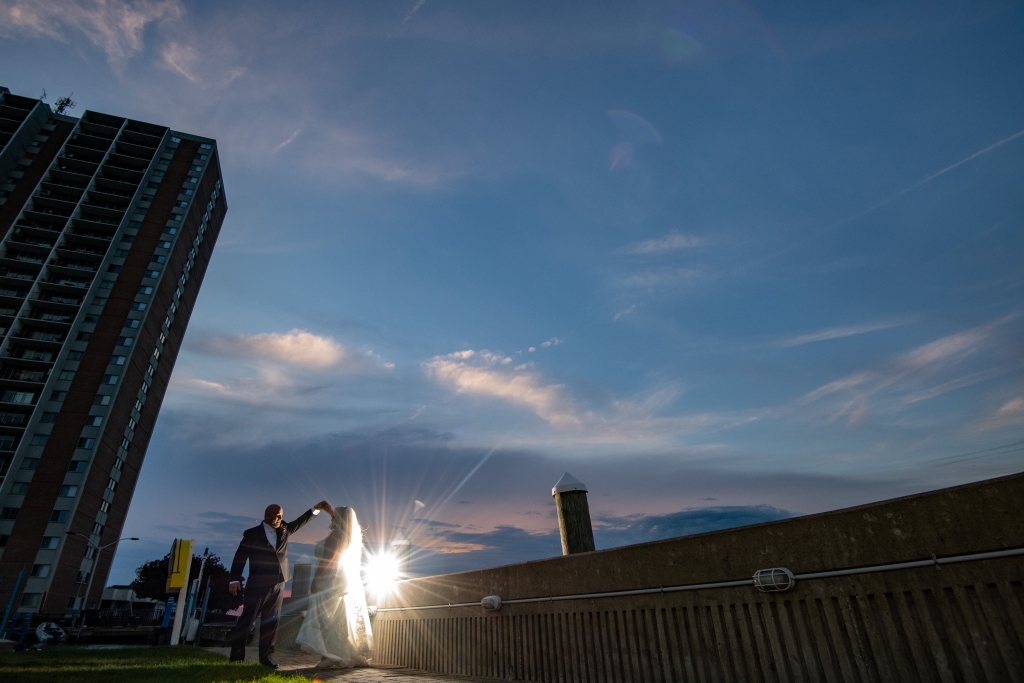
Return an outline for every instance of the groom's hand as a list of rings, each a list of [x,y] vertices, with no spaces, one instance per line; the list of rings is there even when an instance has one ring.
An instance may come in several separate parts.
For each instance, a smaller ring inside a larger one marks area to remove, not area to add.
[[[240,582],[234,581],[229,583],[228,589],[232,596],[237,596],[241,588]]]
[[[313,509],[316,510],[322,510],[333,516],[333,510],[330,504],[325,500],[316,504]]]

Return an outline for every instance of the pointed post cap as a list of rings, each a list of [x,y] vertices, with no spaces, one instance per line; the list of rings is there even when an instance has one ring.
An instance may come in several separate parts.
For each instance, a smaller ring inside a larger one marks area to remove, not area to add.
[[[552,496],[561,493],[572,491],[579,491],[588,492],[587,487],[580,481],[567,472],[566,472],[552,489]]]

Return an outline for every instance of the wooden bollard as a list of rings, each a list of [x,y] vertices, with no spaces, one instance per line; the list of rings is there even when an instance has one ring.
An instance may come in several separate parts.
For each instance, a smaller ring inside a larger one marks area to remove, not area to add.
[[[583,483],[566,473],[551,490],[556,504],[563,555],[594,551],[595,546],[587,496],[587,488]]]

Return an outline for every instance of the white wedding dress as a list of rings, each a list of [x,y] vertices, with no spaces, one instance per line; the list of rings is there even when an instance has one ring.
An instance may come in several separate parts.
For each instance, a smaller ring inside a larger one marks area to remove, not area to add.
[[[335,666],[345,668],[369,665],[373,652],[373,638],[361,576],[362,536],[354,510],[350,508],[337,508],[332,519],[332,534],[316,545],[319,581],[314,580],[316,592],[310,596],[308,608],[296,639],[302,650],[318,654],[325,659],[319,666]]]

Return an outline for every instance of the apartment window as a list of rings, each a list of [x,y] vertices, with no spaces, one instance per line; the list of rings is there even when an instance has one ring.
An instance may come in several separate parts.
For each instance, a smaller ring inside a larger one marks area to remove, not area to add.
[[[92,303],[93,305],[102,306],[106,304],[109,298],[103,297],[94,297]]]
[[[15,520],[21,508],[13,507],[3,507],[0,511],[0,520]]]
[[[122,266],[114,264],[112,264],[108,266],[108,272],[111,273],[119,273],[121,270]]]
[[[149,385],[144,382],[140,388],[140,389],[143,393],[144,394],[148,394]]]
[[[30,485],[29,482],[15,482],[12,486],[10,493],[19,495],[23,495],[27,493]]]
[[[154,255],[151,260],[151,261],[155,263],[162,264],[166,262],[166,256],[160,255]]]
[[[96,314],[86,314],[84,321],[86,323],[90,323],[94,324],[99,322],[99,316]]]
[[[13,450],[16,439],[16,435],[9,435],[5,434],[0,436],[0,450]]]
[[[116,249],[113,257],[120,258],[124,258],[129,254],[129,250],[125,249]]]
[[[0,401],[8,403],[23,404],[31,404],[35,396],[34,392],[20,392],[12,390],[6,390],[0,396]]]
[[[59,373],[59,380],[72,380],[75,375],[75,371],[68,370],[64,370]]]
[[[76,580],[77,584],[87,584],[89,579],[90,573],[85,571],[79,571]]]
[[[78,341],[84,341],[88,342],[91,338],[91,333],[87,332],[78,332],[76,339]]]
[[[212,149],[212,144],[208,143],[201,143],[200,146],[201,149],[208,149],[206,150]]]
[[[147,208],[139,207],[138,206],[135,210],[135,215],[138,216],[142,216],[146,215],[147,211]]]
[[[155,289],[151,286],[140,286],[138,292],[139,294],[148,295],[152,294]]]
[[[141,413],[142,408],[143,410],[144,405],[141,400],[137,399],[134,406],[134,410]]]
[[[206,154],[197,154],[197,159],[201,161],[204,161],[208,159],[208,155]]]
[[[191,196],[194,192],[194,190],[190,188],[186,188],[182,190],[182,194],[186,195],[187,196]]]
[[[40,422],[43,423],[51,423],[55,422],[57,417],[58,413],[54,412],[44,412],[41,417]]]
[[[13,425],[15,426],[24,424],[26,413],[17,412],[0,412],[0,425]]]
[[[171,136],[170,140],[174,143],[180,143],[181,141],[181,137]]]
[[[43,536],[41,542],[40,549],[56,549],[59,544],[59,537],[51,536]]]
[[[128,451],[131,442],[130,441],[127,437],[123,437],[121,444],[121,448],[125,450],[126,451]]]
[[[23,458],[21,465],[21,469],[26,470],[34,470],[38,467],[40,460],[39,458]]]
[[[164,326],[165,326],[169,329],[171,325],[172,321],[169,315],[165,317]]]
[[[173,235],[177,233],[178,229],[174,227],[164,227],[163,232],[168,234]]]
[[[140,199],[143,201],[148,202],[152,202],[155,196],[151,195],[145,195]]]
[[[26,608],[38,608],[41,602],[41,593],[29,593],[27,592],[23,594],[20,606]]]
[[[96,439],[89,437],[83,437],[79,439],[77,448],[84,449],[91,449],[94,447]]]
[[[180,201],[180,200],[175,202],[174,206],[181,208],[187,208],[189,202],[185,201]]]
[[[61,497],[73,497],[77,495],[79,486],[75,485],[61,485],[59,495]]]
[[[64,401],[67,395],[66,391],[55,390],[51,393],[50,400],[53,401]]]
[[[111,399],[110,395],[97,394],[94,400],[93,406],[94,405],[104,406],[109,405]]]
[[[155,279],[159,277],[161,271],[155,270],[147,270],[144,277]]]
[[[125,364],[126,356],[116,354],[112,356],[110,363],[113,365],[121,366]]]
[[[153,358],[158,361],[160,357],[161,353],[159,348],[155,348],[153,354]]]
[[[49,435],[47,434],[35,434],[32,438],[30,443],[34,446],[44,446],[47,442]]]
[[[147,373],[146,374],[151,377],[153,376],[155,371],[155,367],[153,365],[149,365],[147,369]]]
[[[69,464],[68,473],[81,473],[85,472],[88,464],[88,460],[74,460]]]
[[[9,535],[0,535],[0,548],[6,547],[8,541],[10,537]]]
[[[96,555],[96,549],[91,546],[87,546],[84,552],[84,557],[87,559],[94,559]]]
[[[114,465],[115,469],[119,471],[123,468],[124,462],[124,460],[120,458],[117,458]]]
[[[100,283],[100,288],[107,289],[112,289],[114,285],[114,281],[110,280],[105,280]]]
[[[169,220],[174,221],[179,221],[183,220],[183,215],[178,213],[172,213],[170,216]]]
[[[124,326],[131,329],[138,329],[141,323],[141,321],[137,319],[127,319]]]
[[[103,500],[101,503],[100,507],[100,511],[103,512],[108,512],[109,510],[110,505],[108,501]]]
[[[128,424],[128,429],[134,432],[136,428],[136,424],[137,424],[134,418],[130,418]]]
[[[118,338],[117,344],[123,346],[131,346],[133,337],[128,336],[123,336]]]
[[[159,183],[157,182],[149,182],[147,186],[148,189],[158,189],[159,187]]]
[[[31,577],[43,578],[48,577],[50,573],[51,565],[47,564],[34,564],[31,573]]]
[[[198,181],[198,177],[189,176],[186,178],[186,182],[191,183],[197,183]]]
[[[97,522],[93,525],[92,534],[97,535],[101,535],[103,530],[103,525]]]
[[[131,310],[138,311],[144,311],[148,305],[143,302],[134,302],[131,307]]]
[[[66,523],[69,518],[70,514],[70,510],[53,510],[51,513],[50,520],[48,520],[52,523]]]
[[[116,491],[117,486],[117,482],[112,478],[111,477],[108,481],[107,488],[108,489],[112,491]]]
[[[101,425],[103,418],[104,417],[96,415],[94,416],[89,416],[86,421],[86,426],[90,426],[97,427]]]
[[[128,228],[131,229],[137,229],[141,228],[141,222],[132,220],[134,221],[129,221]]]

